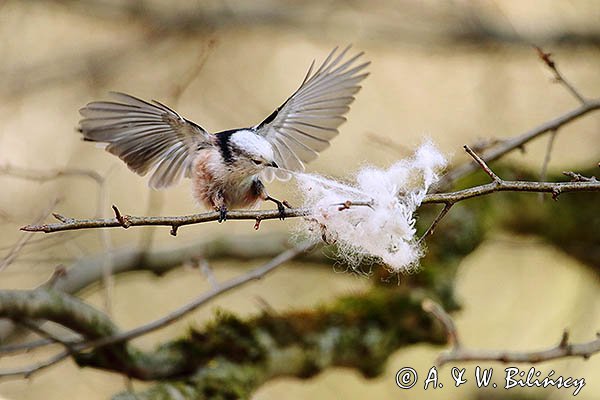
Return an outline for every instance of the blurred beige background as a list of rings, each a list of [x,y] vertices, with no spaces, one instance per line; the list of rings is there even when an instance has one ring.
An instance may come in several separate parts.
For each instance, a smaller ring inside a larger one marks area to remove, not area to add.
[[[407,154],[428,136],[456,163],[466,160],[460,146],[482,139],[511,137],[578,106],[562,86],[555,84],[529,44],[535,43],[552,52],[561,70],[586,96],[600,96],[600,3],[579,1],[343,1],[309,2],[84,1],[0,1],[0,167],[7,165],[46,171],[89,167],[107,178],[98,210],[98,186],[86,178],[62,178],[42,183],[0,175],[0,257],[4,257],[22,235],[17,228],[32,221],[49,209],[73,217],[111,216],[110,204],[117,204],[123,213],[175,215],[196,212],[187,181],[165,192],[151,193],[143,179],[130,172],[118,159],[82,140],[75,130],[80,106],[113,90],[162,101],[212,132],[257,124],[298,87],[312,59],[322,60],[334,46],[351,43],[371,60],[370,73],[334,143],[308,170],[348,179],[363,164],[384,166]],[[589,341],[600,326],[600,285],[596,274],[536,239],[498,233],[463,262],[456,284],[464,309],[456,318],[464,342],[474,347],[525,350],[554,345],[565,327],[569,327],[574,341]],[[341,294],[365,289],[369,280],[315,266],[291,263],[263,281],[248,286],[213,303],[179,323],[135,342],[148,347],[179,334],[189,324],[200,326],[220,307],[247,316],[260,310],[263,301],[280,310],[316,305]],[[374,380],[365,380],[353,371],[331,370],[308,381],[283,379],[271,382],[256,393],[254,399],[367,398],[479,399],[493,395],[469,383],[456,390],[449,381],[444,389],[400,391],[394,384],[395,371],[407,365],[426,372],[442,348],[416,346],[397,352],[389,360],[386,374]],[[26,248],[0,275],[0,289],[33,287],[47,279],[57,265],[107,249],[140,245],[147,229],[114,230],[72,233],[55,240],[39,234],[43,242]],[[112,293],[112,314],[122,328],[130,328],[158,317],[197,295],[208,286],[199,272],[183,268],[157,279],[141,273],[118,277]],[[78,368],[68,361],[27,381],[0,381],[0,395],[8,399],[106,398],[125,388],[123,378],[114,374]],[[556,171],[572,169],[598,161],[600,145],[599,116],[591,115],[559,131],[549,169]],[[214,235],[253,234],[250,221],[183,227],[176,238],[159,228],[151,237],[153,247],[169,248]],[[600,355],[586,361],[566,360],[538,365],[538,370],[587,379],[579,399],[600,399]],[[509,157],[516,162],[540,169],[544,155],[546,138]],[[531,398],[570,399],[571,390],[512,390],[508,394]],[[214,263],[217,278],[231,277],[248,266],[231,263]],[[272,195],[295,202],[293,183],[270,185]],[[294,231],[294,221],[264,221],[260,231]],[[89,289],[84,296],[101,307],[101,293]],[[2,358],[0,368],[23,363],[22,359]]]

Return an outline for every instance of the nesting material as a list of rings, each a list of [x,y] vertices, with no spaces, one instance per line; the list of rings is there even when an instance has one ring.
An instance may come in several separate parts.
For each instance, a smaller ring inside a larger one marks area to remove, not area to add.
[[[315,241],[323,239],[336,243],[341,260],[349,267],[355,269],[366,261],[384,262],[392,272],[410,273],[418,269],[418,262],[423,254],[423,249],[416,238],[415,221],[415,212],[426,195],[428,188],[438,180],[441,172],[446,165],[446,159],[431,142],[425,142],[416,151],[413,157],[399,161],[384,170],[371,167],[363,167],[356,175],[354,184],[348,184],[313,174],[297,174],[296,178],[304,198],[304,206],[311,210],[310,216],[306,218],[302,230],[310,235]],[[354,205],[358,203],[369,203],[369,205]]]

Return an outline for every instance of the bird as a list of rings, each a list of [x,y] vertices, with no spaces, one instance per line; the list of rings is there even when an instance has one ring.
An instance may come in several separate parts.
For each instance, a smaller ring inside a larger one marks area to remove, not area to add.
[[[254,126],[211,133],[159,101],[146,101],[122,92],[110,92],[113,101],[92,101],[79,110],[82,117],[77,130],[83,135],[83,140],[106,144],[105,149],[125,162],[129,169],[142,176],[152,172],[148,185],[154,189],[163,189],[176,184],[184,177],[191,178],[193,196],[198,203],[219,213],[218,222],[226,221],[228,210],[236,208],[257,208],[264,200],[277,204],[280,220],[285,218],[285,203],[270,196],[263,181],[271,182],[275,178],[284,181],[290,179],[292,173],[305,171],[305,164],[316,159],[319,153],[329,147],[331,141],[338,133],[338,127],[343,123],[362,81],[370,74],[364,71],[371,61],[362,61],[363,51],[349,57],[350,46],[340,50],[336,46],[316,70],[314,59],[300,86],[286,101],[261,122]]]

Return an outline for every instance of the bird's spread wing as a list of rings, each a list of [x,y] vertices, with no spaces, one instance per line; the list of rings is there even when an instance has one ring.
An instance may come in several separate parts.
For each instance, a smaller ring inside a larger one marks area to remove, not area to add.
[[[194,154],[199,148],[209,145],[210,136],[203,128],[184,118],[168,107],[156,101],[150,103],[126,94],[112,92],[111,95],[115,98],[114,102],[102,101],[90,103],[80,110],[82,117],[79,128],[86,140],[109,143],[106,150],[120,157],[132,170],[141,175],[145,175],[149,170],[154,170],[148,185],[154,188],[164,188],[176,183],[185,175],[189,177]]]
[[[265,120],[255,127],[257,134],[264,136],[273,146],[275,154],[275,160],[279,166],[292,171],[304,171],[304,163],[314,160],[320,152],[329,146],[329,141],[338,134],[337,128],[345,121],[344,114],[348,111],[356,93],[360,90],[359,83],[369,75],[363,71],[371,62],[356,63],[363,53],[358,54],[346,60],[345,56],[349,47],[338,53],[337,47],[331,52],[320,67],[313,74],[313,61],[302,84],[291,97]],[[282,171],[267,169],[266,179],[271,180],[273,174],[280,179],[289,179],[289,174]]]

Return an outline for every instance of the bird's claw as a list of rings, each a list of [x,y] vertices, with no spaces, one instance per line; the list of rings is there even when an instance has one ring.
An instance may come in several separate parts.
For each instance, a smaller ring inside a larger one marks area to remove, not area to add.
[[[227,213],[228,211],[226,207],[225,206],[221,206],[218,210],[219,212],[219,216],[218,221],[219,223],[223,222],[227,220]]]
[[[281,202],[277,202],[277,206],[279,213],[279,219],[283,221],[285,218],[285,208],[283,203]]]
[[[274,202],[277,206],[279,213],[279,219],[283,221],[285,218],[285,206],[288,206],[288,208],[291,208],[287,202],[282,202],[276,199],[269,196],[267,196],[266,199],[267,200]]]

